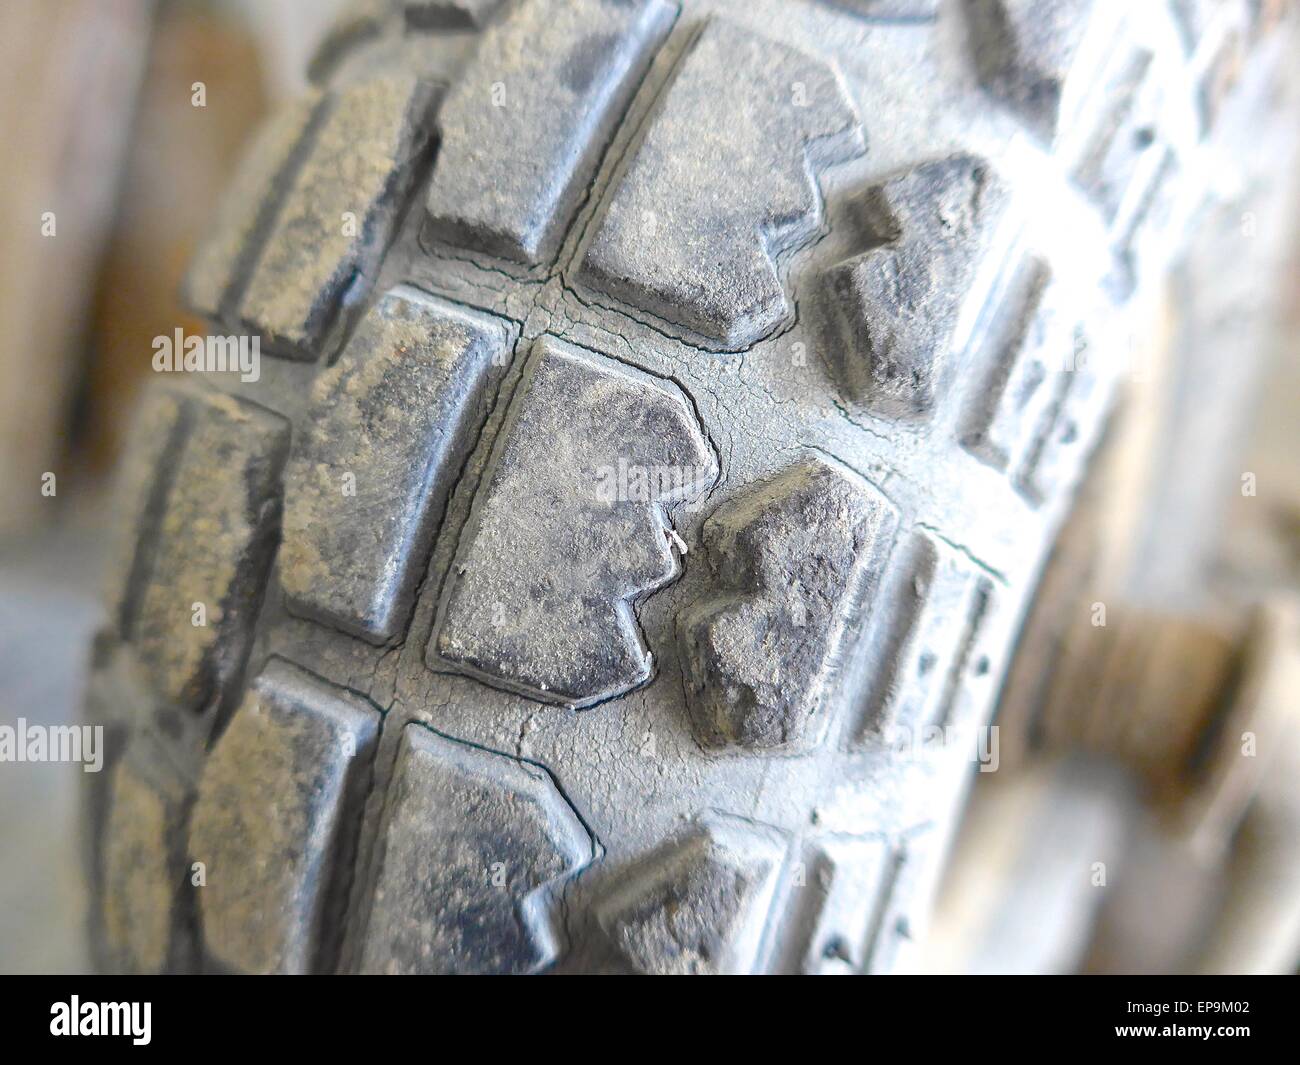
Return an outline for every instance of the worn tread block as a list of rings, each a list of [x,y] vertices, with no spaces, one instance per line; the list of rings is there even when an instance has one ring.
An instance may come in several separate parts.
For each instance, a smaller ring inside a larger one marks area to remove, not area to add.
[[[981,160],[964,154],[920,165],[870,191],[863,203],[868,223],[882,243],[827,269],[825,279],[842,345],[829,354],[848,395],[880,414],[911,419],[928,415],[935,404],[959,312],[978,265],[980,254],[1005,199],[1005,189]]]
[[[968,17],[977,75],[986,89],[1018,115],[1040,139],[1050,144],[1058,129],[1065,83],[1090,16],[1092,0],[963,0]]]
[[[114,768],[103,848],[103,880],[100,917],[103,942],[111,966],[124,972],[158,973],[167,966],[173,949],[172,940],[179,888],[187,872],[179,835],[183,809],[177,797],[148,782],[124,759]]]
[[[482,679],[540,699],[582,707],[648,681],[653,664],[632,614],[631,603],[677,578],[680,565],[670,545],[665,508],[705,491],[718,476],[717,462],[684,395],[666,381],[544,335],[533,346],[529,365],[502,429],[450,575],[439,619],[426,656],[431,666],[443,659]]]
[[[747,973],[755,967],[767,914],[771,909],[786,843],[775,830],[714,815],[695,823],[687,832],[638,861],[595,901],[593,909],[599,928],[632,967],[641,973],[678,975]]]
[[[262,240],[262,228],[267,224],[303,146],[322,99],[320,92],[312,91],[286,104],[267,118],[243,156],[202,243],[195,254],[183,286],[183,299],[193,311],[214,320],[228,313]]]
[[[205,864],[206,882],[198,894],[204,941],[208,954],[230,969],[251,973],[308,972],[317,964],[327,905],[341,875],[357,820],[381,719],[380,712],[362,698],[327,683],[282,660],[273,660],[259,675],[205,764],[189,831],[190,857]]]
[[[907,558],[907,573],[890,616],[882,667],[871,685],[861,739],[898,729],[915,730],[946,725],[965,670],[970,664],[966,660],[991,599],[991,581],[955,549],[935,535],[925,531],[914,533]]]
[[[595,843],[547,773],[535,765],[441,736],[415,723],[405,728],[381,826],[382,855],[363,947],[362,970],[395,973],[520,973],[534,971],[554,961],[560,946],[551,927],[547,887],[592,861]]]
[[[821,61],[714,17],[700,31],[650,119],[642,141],[634,149],[582,261],[581,278],[591,286],[733,350],[749,345],[773,329],[788,315],[788,302],[776,263],[778,257],[804,244],[821,226],[821,201],[813,173],[827,165],[862,154],[864,142],[857,113],[834,68]]]
[[[456,243],[529,264],[550,258],[558,248],[603,148],[675,14],[674,6],[662,0],[537,0],[518,6],[485,33],[474,62],[449,92],[438,113],[441,142],[427,201],[430,232]]]
[[[704,526],[704,544],[719,590],[683,610],[677,626],[687,675],[688,704],[697,734],[706,744],[773,748],[803,745],[844,653],[844,645],[873,578],[884,564],[896,517],[892,505],[857,476],[819,457],[810,457],[758,485],[713,515]]]
[[[254,405],[216,393],[193,398],[193,420],[177,454],[169,455],[171,488],[155,528],[142,537],[138,551],[145,556],[133,575],[141,584],[128,594],[134,603],[128,634],[152,686],[169,701],[197,710],[206,709],[238,668],[248,645],[252,617],[260,598],[279,525],[280,473],[288,446],[288,426],[282,419]],[[203,604],[206,623],[194,625],[195,603]]]
[[[308,155],[294,177],[239,303],[239,317],[246,327],[261,334],[265,345],[284,355],[312,360],[342,305],[362,298],[374,275],[430,141],[430,116],[438,91],[432,84],[411,77],[395,76],[358,82],[329,97]]]
[[[502,320],[435,299],[405,285],[386,292],[365,317],[337,362],[316,379],[306,432],[296,440],[286,472],[284,539],[280,555],[280,580],[292,609],[378,643],[397,635],[409,612],[414,591],[449,491],[491,403],[491,383],[508,360],[510,335]]]

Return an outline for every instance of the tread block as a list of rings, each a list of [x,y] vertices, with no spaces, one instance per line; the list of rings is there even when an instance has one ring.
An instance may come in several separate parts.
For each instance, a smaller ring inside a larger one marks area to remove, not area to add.
[[[1160,78],[1150,76],[1153,54],[1145,49],[1135,48],[1106,75],[1105,97],[1109,102],[1083,156],[1074,167],[1073,177],[1099,204],[1108,224],[1114,222],[1129,189],[1136,180],[1140,183],[1142,171],[1159,158],[1156,143],[1162,102]]]
[[[488,387],[508,361],[511,335],[501,320],[430,297],[406,285],[388,291],[365,317],[337,362],[317,377],[305,433],[296,440],[286,472],[285,532],[280,558],[280,579],[291,607],[309,617],[322,618],[355,635],[378,642],[397,636],[409,613],[415,588],[448,494],[490,406],[493,390]]]
[[[595,854],[593,841],[548,774],[533,764],[443,737],[413,723],[404,730],[381,830],[383,851],[363,951],[362,970],[398,973],[521,973],[534,971],[554,961],[559,949],[549,918],[548,887],[589,863]]]
[[[241,160],[186,275],[183,297],[193,311],[214,320],[225,316],[233,309],[229,304],[238,297],[238,286],[249,270],[260,243],[261,231],[277,202],[324,97],[315,90],[289,102],[269,116],[258,131]]]
[[[1197,71],[1196,100],[1201,135],[1206,135],[1213,130],[1223,103],[1246,68],[1254,43],[1288,14],[1288,4],[1259,0],[1173,0],[1172,9],[1185,50]]]
[[[824,840],[808,847],[805,880],[796,898],[801,907],[799,925],[791,939],[803,948],[797,956],[790,957],[784,967],[792,972],[809,975],[855,974],[867,971],[879,919],[891,887],[895,853],[886,839],[845,839]]]
[[[895,728],[913,730],[948,724],[968,667],[987,674],[988,662],[982,666],[968,661],[992,601],[992,582],[951,546],[930,532],[914,533],[908,556],[907,579],[903,581],[893,610],[882,669],[872,685],[863,733],[876,734]]]
[[[363,699],[327,683],[282,660],[274,660],[260,673],[205,764],[191,821],[188,853],[206,866],[206,883],[198,893],[204,940],[208,954],[235,971],[251,973],[298,973],[310,971],[317,961],[325,909],[339,871],[340,854],[350,847],[362,797],[381,720],[380,712]]]
[[[172,932],[178,888],[188,872],[178,834],[183,812],[179,803],[147,782],[127,761],[120,761],[113,771],[103,849],[103,882],[101,898],[101,930],[111,966],[125,972],[156,973],[167,967],[172,947]]]
[[[706,23],[681,62],[611,198],[583,260],[581,278],[591,286],[730,349],[748,346],[780,324],[789,309],[775,260],[812,238],[821,224],[822,206],[814,175],[819,168],[863,153],[864,141],[857,113],[835,70],[826,63],[715,17]]]
[[[518,6],[485,32],[474,62],[448,93],[437,118],[442,139],[427,200],[430,231],[455,243],[532,265],[554,256],[597,165],[600,153],[675,15],[675,6],[661,0],[534,0]]]
[[[1175,152],[1160,144],[1153,153],[1152,165],[1134,181],[1140,183],[1131,208],[1126,209],[1112,232],[1116,263],[1102,283],[1103,290],[1118,303],[1132,298],[1140,279],[1142,265],[1150,254],[1155,262],[1163,261],[1160,235],[1167,229],[1176,206],[1181,166]],[[1155,247],[1148,245],[1154,239]]]
[[[923,417],[933,408],[961,306],[975,273],[981,252],[1006,197],[1004,189],[982,161],[965,154],[925,163],[869,191],[864,203],[868,223],[882,243],[829,268],[824,275],[842,345],[830,357],[848,395],[879,413],[897,417]]]
[[[1208,134],[1215,128],[1222,106],[1240,78],[1248,62],[1248,46],[1243,30],[1234,28],[1225,34],[1219,42],[1212,59],[1197,85],[1196,102],[1202,136]]]
[[[986,90],[1009,107],[1043,141],[1051,143],[1058,129],[1065,82],[1087,24],[1094,0],[963,0],[967,13],[977,75]]]
[[[598,926],[631,966],[642,973],[680,975],[746,973],[756,966],[767,914],[771,908],[786,846],[777,831],[712,816],[695,824],[688,832],[635,863],[593,906]]]
[[[498,9],[502,7],[504,0],[397,0],[403,9],[408,29],[419,30],[463,29],[481,29],[488,25]]]
[[[855,934],[852,940],[822,938],[822,963],[830,962],[838,947],[854,972],[869,974],[896,971],[900,954],[914,946],[914,934],[910,910],[918,903],[918,876],[924,866],[915,844],[907,841],[832,840],[821,843],[824,863],[818,873],[828,878],[818,930],[824,937],[833,928],[848,928]],[[805,972],[821,971],[812,957]]]
[[[991,330],[991,374],[977,393],[962,433],[962,446],[996,469],[1019,470],[1028,461],[1044,419],[1049,418],[1060,391],[1061,373],[1068,369],[1074,341],[1071,329],[1049,296],[1051,289],[1050,269],[1042,259],[1030,258],[1020,265],[1000,315]]]
[[[217,393],[184,398],[187,427],[175,450],[165,457],[165,497],[151,516],[151,526],[141,530],[125,611],[124,637],[134,648],[152,687],[171,702],[197,710],[207,708],[242,662],[278,533],[280,505],[280,472],[288,447],[288,426],[281,418],[249,403]],[[196,615],[196,604],[202,604],[202,618]]]
[[[1075,350],[1081,354],[1077,367],[1059,375],[1061,383],[1056,402],[1041,421],[1035,441],[1015,477],[1016,488],[1033,503],[1044,503],[1071,482],[1082,466],[1089,443],[1099,426],[1111,394],[1097,371],[1087,363],[1087,340],[1080,327],[1075,332]]]
[[[398,0],[343,0],[312,54],[307,70],[309,78],[315,83],[324,83],[347,52],[363,42],[373,40],[381,35],[395,19],[398,9]]]
[[[704,526],[704,543],[713,573],[723,589],[682,610],[677,627],[686,670],[688,703],[697,734],[705,744],[771,748],[803,745],[822,700],[829,690],[871,580],[882,569],[897,517],[890,502],[854,474],[819,458],[808,458],[755,487],[711,517]]]
[[[937,16],[942,0],[829,0],[830,5],[873,19],[908,22],[919,22],[932,20]]]
[[[1224,8],[1223,0],[1170,0],[1170,9],[1186,52],[1191,55],[1212,23],[1216,13]]]
[[[665,508],[703,493],[718,477],[718,465],[686,398],[673,384],[545,335],[534,343],[527,369],[503,426],[449,577],[439,621],[426,656],[432,667],[442,658],[478,678],[539,699],[580,707],[629,690],[651,678],[653,663],[634,619],[631,604],[680,575]]]
[[[371,282],[430,142],[430,118],[437,91],[432,84],[413,78],[396,76],[355,83],[329,98],[307,155],[291,181],[238,305],[243,326],[261,334],[265,346],[281,354],[307,359],[316,359],[318,346],[334,322],[341,305],[359,300]]]
[[[104,593],[109,616],[120,634],[129,630],[134,609],[132,593],[140,584],[139,570],[147,561],[147,555],[140,550],[140,540],[158,523],[170,483],[170,465],[190,427],[190,405],[184,397],[173,389],[156,385],[145,389],[135,412],[114,481],[113,496],[119,513],[112,534]]]
[[[1081,323],[1068,313],[1043,261],[1032,257],[1021,264],[1000,320],[991,329],[992,371],[967,418],[961,438],[964,447],[985,462],[1007,472],[1017,490],[1032,504],[1041,505],[1071,478],[1100,419],[1107,392],[1101,382]]]

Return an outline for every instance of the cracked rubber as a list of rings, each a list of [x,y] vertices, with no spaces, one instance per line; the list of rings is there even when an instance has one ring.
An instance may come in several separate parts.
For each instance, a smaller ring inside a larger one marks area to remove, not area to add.
[[[148,390],[122,470],[108,624],[96,643],[87,712],[109,730],[112,764],[88,790],[97,954],[110,969],[260,972],[873,972],[905,968],[1039,567],[1097,437],[1122,367],[1097,357],[1134,328],[1208,192],[1188,157],[1214,144],[1214,118],[1226,107],[1223,48],[1254,48],[1241,91],[1264,93],[1274,49],[1254,3],[1223,3],[1219,16],[1188,20],[1184,5],[1005,0],[727,3],[657,0],[368,0],[349,5],[312,60],[313,89],[267,121],[193,265],[186,296],[219,333],[251,333],[262,341],[261,376],[175,374]]]

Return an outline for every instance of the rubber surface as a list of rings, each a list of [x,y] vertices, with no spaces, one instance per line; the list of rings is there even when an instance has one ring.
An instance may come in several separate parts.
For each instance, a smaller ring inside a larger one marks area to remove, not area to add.
[[[158,382],[145,400],[118,492],[124,514],[109,625],[97,643],[89,709],[115,736],[114,764],[89,793],[99,957],[110,968],[262,971],[882,971],[905,966],[959,802],[976,760],[1015,633],[1043,557],[1101,424],[1148,293],[1204,197],[1199,163],[1227,77],[1265,29],[1254,4],[767,2],[374,0],[352,5],[311,66],[317,88],[266,123],[192,268],[187,297],[221,335],[257,335],[263,354],[259,381],[217,374]]]

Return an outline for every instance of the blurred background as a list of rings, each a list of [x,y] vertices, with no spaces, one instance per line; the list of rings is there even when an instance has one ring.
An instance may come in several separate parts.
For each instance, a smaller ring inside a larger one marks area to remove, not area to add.
[[[1300,333],[1300,184],[1294,164],[1300,117],[1295,85],[1277,85],[1267,125],[1220,120],[1263,169],[1232,174],[1169,280],[1163,307],[1050,565],[1000,702],[1001,768],[979,776],[940,891],[924,954],[927,969],[945,972],[1295,971],[1300,961]],[[309,57],[341,6],[333,0],[8,0],[0,5],[0,189],[0,722],[77,723],[88,650],[96,627],[108,480],[158,335],[202,331],[176,298],[183,272],[250,131],[276,103],[301,91]],[[0,971],[87,970],[79,824],[82,774],[76,765],[6,764],[0,774]],[[1257,24],[1283,37],[1300,75],[1293,11],[1266,1]],[[1250,41],[1229,42],[1210,93],[1225,93],[1241,75]]]

